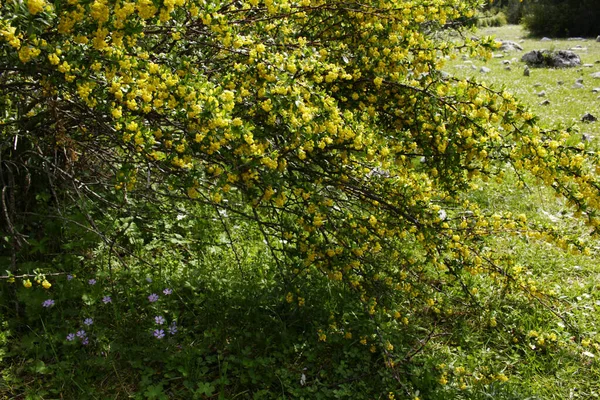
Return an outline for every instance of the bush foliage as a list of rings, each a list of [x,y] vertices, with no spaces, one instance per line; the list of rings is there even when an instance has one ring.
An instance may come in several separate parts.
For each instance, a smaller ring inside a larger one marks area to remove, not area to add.
[[[40,398],[132,397],[139,398],[368,398],[523,398],[528,388],[505,383],[521,366],[509,360],[524,354],[543,360],[547,353],[577,351],[580,337],[572,321],[561,315],[562,330],[530,333],[519,322],[521,314],[536,313],[542,321],[557,319],[552,288],[541,287],[512,252],[496,252],[493,241],[510,237],[529,243],[545,243],[567,252],[590,254],[585,238],[530,220],[523,214],[480,207],[478,184],[490,178],[501,181],[510,167],[517,186],[532,177],[552,188],[595,233],[600,223],[597,153],[569,142],[569,132],[540,130],[533,115],[509,94],[474,81],[450,79],[441,72],[445,59],[461,51],[488,58],[496,44],[490,39],[448,41],[445,31],[473,15],[478,2],[461,0],[345,2],[266,0],[224,2],[196,0],[3,1],[0,11],[0,104],[3,241],[2,262],[8,268],[0,284],[2,392]]]
[[[537,0],[527,3],[523,12],[523,21],[528,30],[535,36],[568,37],[595,37],[600,34],[600,9],[597,2],[593,0]]]

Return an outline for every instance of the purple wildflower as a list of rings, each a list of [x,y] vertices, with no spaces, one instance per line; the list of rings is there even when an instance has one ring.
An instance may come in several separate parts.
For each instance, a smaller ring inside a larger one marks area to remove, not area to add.
[[[82,344],[83,345],[87,345],[89,342],[89,340],[86,336],[84,339],[83,337]]]
[[[161,339],[165,336],[164,331],[165,330],[160,329],[160,330],[158,329],[154,331],[153,334],[157,339]]]
[[[148,296],[148,299],[150,303],[158,301],[159,297],[157,294],[153,293],[152,294]]]
[[[176,334],[178,330],[177,328],[176,323],[174,320],[169,327],[168,330],[168,331],[171,335],[175,335],[175,332]]]
[[[42,304],[43,307],[48,308],[54,306],[55,302],[55,301],[51,299],[46,299]]]
[[[69,333],[66,338],[67,341],[73,341],[75,338],[75,334],[71,333]]]
[[[86,318],[83,323],[87,326],[89,326],[93,324],[93,319],[91,318]]]
[[[172,289],[168,288],[165,288],[163,291],[164,295],[168,295],[172,294]]]
[[[90,279],[88,282],[89,285],[95,285],[97,281],[94,279]]]
[[[165,323],[165,321],[164,317],[160,316],[156,316],[155,319],[155,323],[159,325],[161,325]]]
[[[146,280],[148,283],[152,283],[152,278],[148,277],[147,276]]]
[[[73,279],[73,275],[69,275],[71,274],[67,275],[67,280],[69,281]]]
[[[82,338],[82,339],[86,337],[86,332],[83,330],[81,330],[77,332],[76,335],[78,338]]]
[[[102,301],[104,304],[111,303],[112,301],[111,297],[109,296],[104,296],[102,299]]]

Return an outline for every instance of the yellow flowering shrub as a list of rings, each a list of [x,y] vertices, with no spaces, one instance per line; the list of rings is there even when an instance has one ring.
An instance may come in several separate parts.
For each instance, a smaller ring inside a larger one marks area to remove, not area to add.
[[[469,0],[330,2],[319,0],[257,0],[226,2],[215,0],[123,0],[61,1],[51,7],[43,0],[27,0],[28,14],[16,15],[3,3],[0,13],[0,63],[18,71],[0,75],[2,88],[35,88],[0,93],[0,126],[14,126],[46,155],[60,154],[72,168],[60,172],[88,197],[93,191],[84,167],[97,163],[99,184],[113,189],[110,202],[144,199],[145,192],[189,202],[199,202],[255,221],[286,282],[324,278],[351,291],[378,336],[367,340],[373,332],[354,331],[370,352],[384,354],[392,368],[405,358],[398,337],[410,337],[417,343],[439,323],[465,314],[478,300],[477,278],[521,292],[524,297],[543,301],[549,294],[506,255],[494,253],[485,239],[506,232],[576,252],[589,252],[585,243],[508,212],[483,210],[469,198],[480,179],[502,178],[506,164],[521,174],[529,174],[557,191],[595,234],[599,228],[600,185],[597,168],[599,156],[582,145],[567,145],[568,132],[540,130],[534,116],[509,93],[473,81],[450,78],[441,72],[447,58],[459,51],[490,57],[495,45],[490,38],[445,40],[439,34],[461,18],[470,17],[478,2]],[[307,308],[312,300],[289,292],[281,297],[286,305]],[[324,328],[315,334],[320,342],[334,341],[333,329]],[[453,377],[445,371],[436,381],[447,386]],[[501,326],[501,317],[493,316],[485,326]],[[498,374],[488,379],[506,381],[506,375]]]

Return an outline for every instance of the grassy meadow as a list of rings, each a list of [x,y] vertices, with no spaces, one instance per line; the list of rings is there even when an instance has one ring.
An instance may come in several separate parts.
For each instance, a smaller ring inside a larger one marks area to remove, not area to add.
[[[522,189],[514,190],[517,177],[508,170],[504,182],[481,182],[475,200],[491,212],[510,210],[525,213],[529,219],[543,225],[558,223],[559,227],[573,237],[591,242],[592,253],[589,257],[561,252],[546,245],[512,237],[498,238],[494,244],[497,252],[516,255],[536,282],[547,290],[551,288],[556,300],[553,310],[557,318],[550,319],[537,313],[534,308],[510,309],[512,319],[503,321],[505,330],[519,331],[525,334],[523,338],[513,337],[513,342],[521,341],[525,343],[515,354],[515,364],[519,364],[520,374],[511,376],[512,382],[519,381],[524,393],[536,393],[529,398],[544,399],[590,399],[600,397],[600,367],[596,352],[590,343],[600,338],[600,267],[598,263],[600,248],[598,240],[588,236],[588,229],[573,214],[563,201],[555,197],[553,191],[539,182],[526,178]],[[600,118],[600,93],[593,93],[593,88],[600,88],[600,79],[594,79],[590,75],[600,70],[600,43],[594,39],[542,41],[538,38],[527,37],[527,32],[521,26],[508,26],[479,29],[474,35],[490,36],[519,43],[524,51],[496,52],[491,60],[460,55],[445,66],[445,71],[457,78],[473,78],[497,88],[504,87],[532,109],[543,128],[576,127],[570,141],[574,145],[583,141],[588,151],[597,151],[600,144],[600,122],[581,123],[582,114],[589,113]],[[519,60],[527,51],[543,49],[558,50],[573,49],[581,58],[582,66],[568,69],[545,69],[531,68],[529,77],[523,74],[525,64]],[[563,338],[574,345],[547,347],[548,337],[566,335],[565,325],[571,325],[578,334]],[[484,295],[493,296],[500,295],[490,286]],[[584,88],[573,88],[574,83],[582,77]],[[481,72],[481,67],[490,68],[489,72]],[[516,365],[505,365],[508,372]],[[514,351],[514,347],[507,346],[507,351]],[[505,394],[492,398],[506,398]],[[541,104],[545,100],[549,100],[549,104]],[[545,96],[538,95],[543,91]]]

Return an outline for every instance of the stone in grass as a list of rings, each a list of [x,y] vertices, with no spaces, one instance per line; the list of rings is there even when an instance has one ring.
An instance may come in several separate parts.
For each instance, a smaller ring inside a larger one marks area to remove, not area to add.
[[[589,113],[587,113],[583,115],[581,119],[582,122],[593,122],[597,121],[597,118],[593,115]]]
[[[596,72],[590,75],[591,77],[596,79],[600,79],[600,72]]]
[[[600,93],[600,88],[593,88],[592,91],[592,93]]]
[[[511,61],[509,60],[503,60],[500,62],[504,65],[510,65],[511,63]]]
[[[543,38],[539,40],[543,42],[551,41],[553,40],[547,37],[543,37]]]
[[[575,82],[572,86],[573,89],[580,89],[584,88],[584,85],[583,84],[579,82]]]
[[[504,67],[505,70],[510,71],[512,70],[511,66],[509,65],[508,65]]]
[[[591,142],[592,138],[592,136],[588,133],[583,133],[582,136],[582,141],[585,142]]]
[[[540,92],[536,94],[539,97],[546,97],[546,92],[542,90],[541,92],[540,90]]]
[[[558,82],[557,80],[557,85],[563,85],[564,83],[564,81],[560,80]]]
[[[526,63],[529,67],[546,68],[568,68],[581,65],[581,59],[577,54],[571,51],[565,50],[552,51],[546,50],[534,50],[522,55],[521,61]]]
[[[499,50],[502,51],[521,51],[524,49],[517,43],[512,41],[502,40],[498,42],[501,44],[500,45]]]
[[[525,66],[523,73],[524,76],[529,77],[530,75],[530,70],[528,66]]]
[[[536,83],[532,86],[536,88],[538,87],[541,87],[542,85],[542,84],[538,82],[539,83]]]
[[[587,68],[591,68],[595,65],[593,64],[591,64],[587,63],[589,64],[583,64],[583,67]]]
[[[596,42],[600,42],[600,35],[596,38]]]
[[[546,99],[539,104],[542,106],[546,106],[550,105],[550,100]]]
[[[491,69],[487,67],[483,66],[480,68],[480,72],[483,73],[487,73],[491,72]]]

